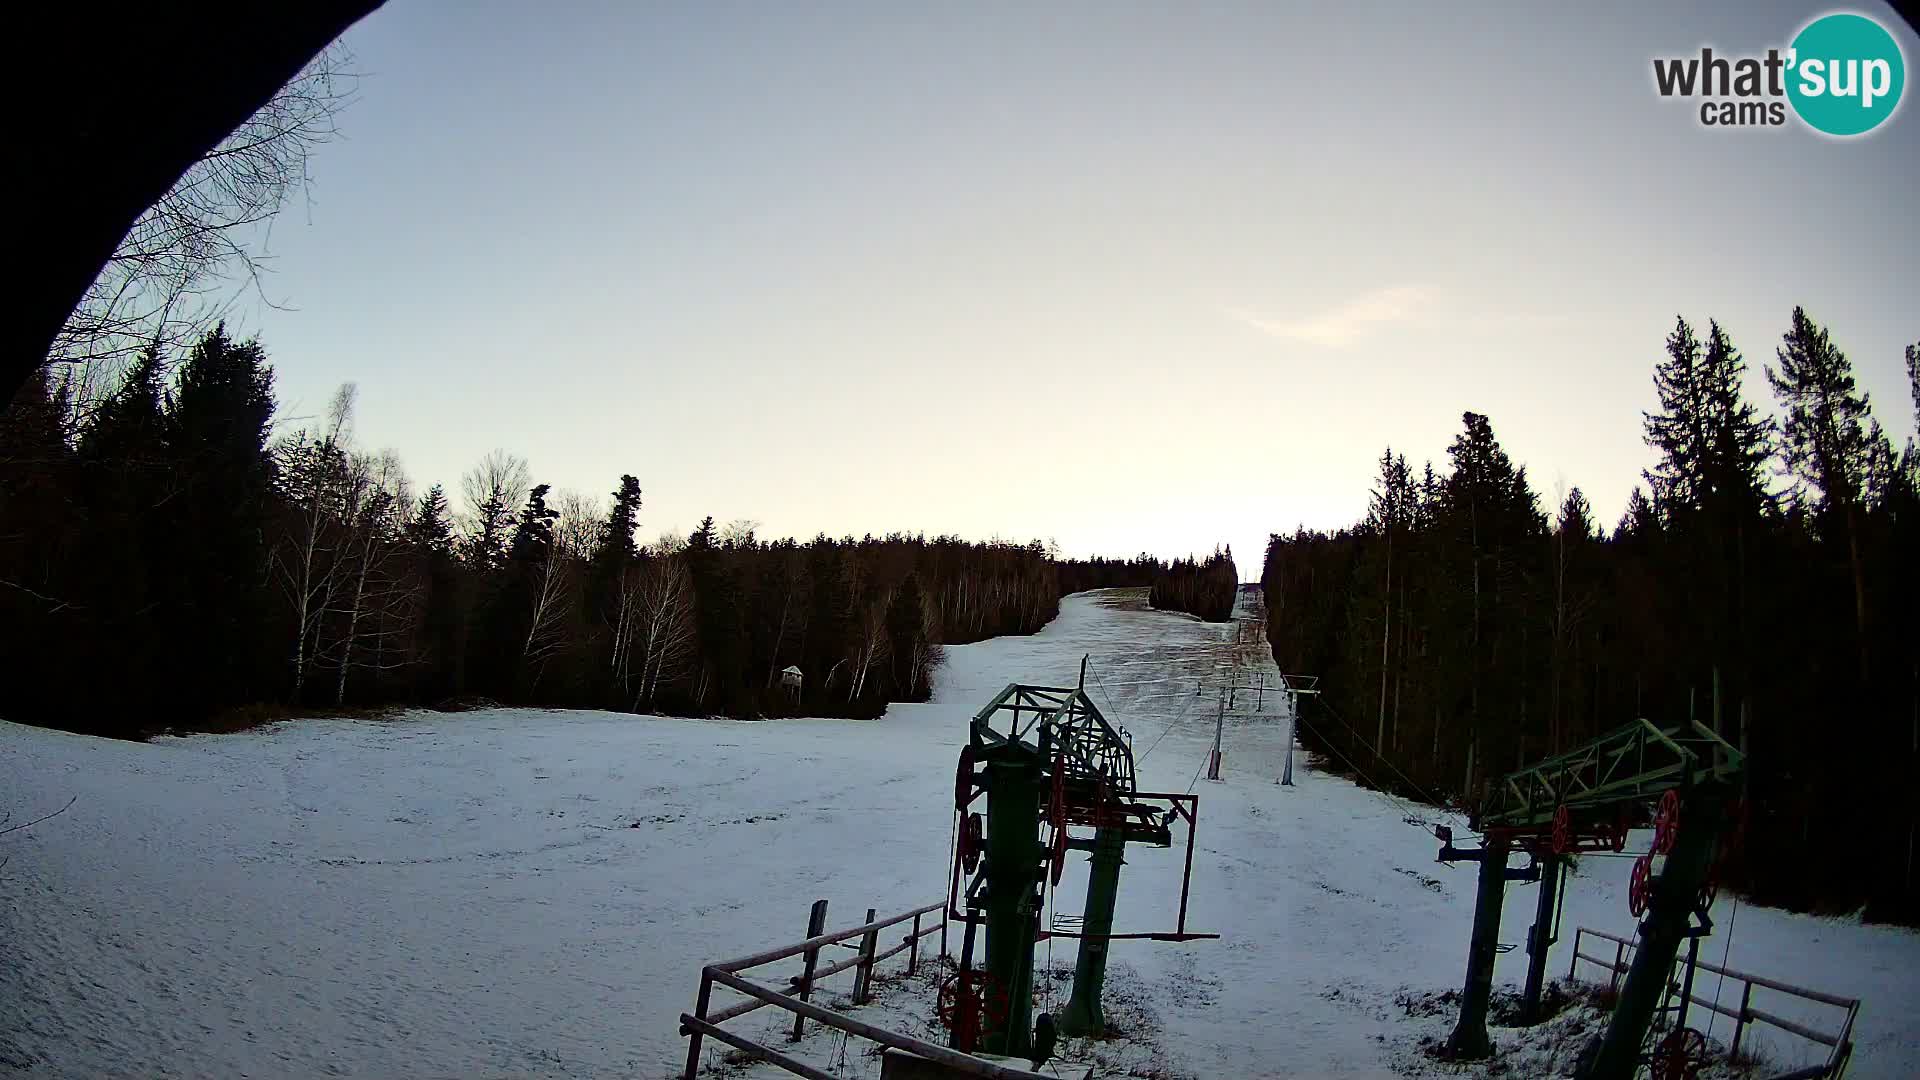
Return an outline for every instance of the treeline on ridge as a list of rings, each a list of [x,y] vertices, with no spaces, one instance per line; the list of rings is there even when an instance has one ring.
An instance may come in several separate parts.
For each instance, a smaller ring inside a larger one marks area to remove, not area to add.
[[[1218,548],[1203,561],[1191,558],[1177,559],[1162,568],[1153,576],[1149,597],[1150,604],[1157,609],[1183,611],[1210,622],[1225,622],[1231,620],[1239,588],[1238,572],[1229,547],[1224,550]]]
[[[1780,418],[1765,417],[1741,394],[1748,367],[1723,328],[1710,323],[1704,336],[1680,319],[1654,372],[1659,410],[1644,416],[1645,437],[1657,460],[1610,531],[1577,487],[1545,511],[1525,468],[1509,459],[1485,416],[1468,412],[1442,467],[1411,468],[1404,454],[1384,453],[1366,519],[1334,533],[1306,531],[1272,537],[1262,572],[1272,647],[1282,670],[1320,676],[1324,705],[1305,705],[1302,742],[1383,785],[1470,802],[1492,778],[1642,717],[1664,726],[1697,719],[1749,753],[1750,838],[1733,882],[1765,902],[1910,922],[1920,920],[1915,858],[1920,809],[1913,782],[1920,759],[1920,446],[1896,452],[1830,335],[1797,308],[1766,375]],[[1920,426],[1920,344],[1905,350],[1916,424]]]
[[[345,387],[322,421],[290,431],[275,427],[272,370],[263,346],[214,330],[177,358],[149,348],[113,393],[80,416],[49,369],[30,382],[0,416],[0,717],[119,737],[244,720],[222,714],[263,703],[302,708],[474,702],[738,716],[877,715],[889,701],[925,699],[941,645],[1037,631],[1056,614],[1064,591],[1149,583],[1168,567],[1154,559],[1058,561],[1046,546],[911,535],[763,540],[746,521],[640,543],[641,483],[628,474],[602,499],[536,485],[524,459],[497,450],[462,477],[458,505],[440,485],[416,492],[396,454],[356,447],[352,433],[353,391]]]

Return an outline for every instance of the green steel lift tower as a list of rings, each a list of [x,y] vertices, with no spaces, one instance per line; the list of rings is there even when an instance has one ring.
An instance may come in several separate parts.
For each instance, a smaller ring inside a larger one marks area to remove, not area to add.
[[[1583,851],[1623,851],[1628,829],[1655,803],[1653,848],[1635,863],[1629,899],[1630,913],[1640,918],[1639,945],[1605,1033],[1580,1075],[1581,1080],[1628,1080],[1645,1060],[1642,1047],[1681,944],[1711,933],[1710,907],[1733,790],[1745,766],[1742,753],[1699,722],[1663,729],[1640,719],[1576,749],[1542,761],[1491,783],[1470,822],[1483,837],[1479,849],[1455,849],[1449,829],[1438,827],[1442,862],[1478,861],[1481,865],[1461,1014],[1445,1052],[1460,1059],[1482,1058],[1490,1052],[1486,1023],[1506,881],[1539,880],[1537,916],[1526,945],[1530,963],[1521,1010],[1530,1019],[1537,1016],[1547,951],[1552,943],[1555,896],[1566,856]],[[1669,1045],[1654,1049],[1654,1056],[1682,1052],[1683,1011]],[[1516,847],[1531,856],[1528,868],[1509,870],[1506,859]],[[1654,857],[1666,857],[1656,874]]]
[[[974,716],[956,777],[957,838],[948,914],[965,924],[960,970],[942,991],[941,1013],[951,1028],[954,1048],[1025,1057],[1031,1055],[1034,946],[1049,936],[1080,938],[1072,998],[1056,1024],[1063,1034],[1091,1034],[1105,1029],[1100,999],[1109,942],[1118,938],[1183,940],[1218,936],[1185,933],[1186,880],[1183,876],[1179,924],[1173,932],[1115,935],[1110,927],[1127,843],[1170,847],[1175,819],[1188,824],[1186,876],[1190,877],[1197,796],[1139,792],[1131,747],[1082,689],[1011,684]],[[1078,933],[1041,927],[1047,888],[1058,884],[1069,851],[1077,849],[1093,854],[1087,905]],[[976,928],[984,928],[984,965],[974,968]],[[969,809],[982,796],[985,815]]]

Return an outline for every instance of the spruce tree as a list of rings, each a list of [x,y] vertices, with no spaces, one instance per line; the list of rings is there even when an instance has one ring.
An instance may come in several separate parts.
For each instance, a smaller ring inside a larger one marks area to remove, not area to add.
[[[1852,588],[1860,670],[1863,680],[1869,672],[1867,585],[1862,546],[1862,501],[1867,483],[1878,470],[1884,480],[1885,462],[1876,462],[1875,448],[1884,441],[1870,415],[1868,395],[1857,390],[1850,362],[1824,329],[1813,322],[1801,307],[1795,307],[1789,328],[1777,353],[1779,368],[1767,367],[1766,374],[1784,413],[1780,451],[1789,471],[1815,497],[1812,504],[1816,517],[1846,550]]]
[[[412,517],[406,524],[404,533],[406,540],[421,552],[439,558],[450,556],[453,550],[454,534],[449,507],[443,488],[440,484],[434,484],[420,497]]]
[[[641,491],[637,478],[629,474],[622,474],[618,489],[612,493],[613,501],[608,520],[602,532],[602,546],[596,560],[621,564],[629,563],[637,558],[639,553],[635,538],[642,501]]]
[[[1767,483],[1768,463],[1774,453],[1774,426],[1744,396],[1745,361],[1718,322],[1712,320],[1701,370],[1706,431],[1708,436],[1705,474],[1711,493],[1709,509],[1727,523],[1751,524],[1775,508],[1775,497]]]
[[[149,468],[158,463],[163,437],[161,357],[156,347],[149,347],[141,352],[118,388],[100,405],[85,428],[79,441],[80,455],[93,466],[118,469],[144,465]]]
[[[1707,483],[1703,473],[1709,453],[1703,400],[1700,343],[1683,316],[1665,342],[1666,359],[1656,365],[1654,377],[1660,412],[1643,414],[1646,442],[1661,453],[1660,462],[1644,472],[1655,506],[1697,508],[1703,504]]]
[[[1616,528],[1615,539],[1633,538],[1638,539],[1652,535],[1659,527],[1658,515],[1644,488],[1636,486],[1630,495],[1627,506]]]
[[[1784,413],[1781,435],[1782,457],[1793,476],[1818,494],[1817,505],[1823,511],[1843,516],[1858,503],[1867,470],[1867,457],[1872,447],[1867,428],[1871,421],[1869,396],[1857,389],[1850,360],[1831,341],[1827,330],[1816,324],[1797,306],[1778,353],[1779,368],[1769,366],[1765,372]]]
[[[274,407],[273,372],[258,341],[233,341],[221,325],[190,349],[164,409],[165,458],[178,486],[177,495],[155,511],[157,557],[166,574],[155,578],[162,595],[161,625],[155,627],[160,649],[171,649],[174,678],[166,684],[180,695],[173,704],[190,714],[277,694],[278,678],[269,686],[265,673],[283,668],[265,636],[268,558],[266,526],[273,494],[273,466],[265,444]]]
[[[559,516],[558,511],[547,506],[546,497],[551,485],[541,484],[535,486],[529,493],[526,504],[520,515],[510,548],[512,558],[516,561],[541,561],[547,558],[553,543],[553,523]]]
[[[1720,680],[1733,701],[1744,693],[1746,671],[1753,663],[1752,646],[1761,638],[1750,617],[1752,549],[1763,540],[1766,519],[1776,502],[1766,483],[1766,464],[1772,454],[1772,427],[1743,396],[1744,361],[1724,330],[1715,321],[1703,347],[1683,318],[1667,341],[1667,358],[1655,366],[1655,384],[1662,411],[1644,415],[1647,443],[1661,454],[1656,466],[1645,473],[1663,524],[1671,528],[1675,543],[1664,550],[1660,570],[1681,602],[1674,609],[1693,624],[1691,636],[1705,643],[1696,675],[1702,683]]]
[[[1511,642],[1519,627],[1517,598],[1527,552],[1538,550],[1545,523],[1523,469],[1516,466],[1496,438],[1486,415],[1463,413],[1465,428],[1448,449],[1453,468],[1443,483],[1443,525],[1454,566],[1465,563],[1451,578],[1457,593],[1452,605],[1466,610],[1461,632],[1467,652],[1464,665],[1469,732],[1469,768],[1464,785],[1469,791],[1490,770],[1479,750],[1506,745],[1505,736],[1518,721],[1517,709],[1510,708],[1521,691],[1520,679],[1509,677],[1513,665]]]
[[[1920,487],[1920,342],[1906,347],[1905,358],[1914,412],[1915,435],[1908,440],[1904,464],[1910,486]]]

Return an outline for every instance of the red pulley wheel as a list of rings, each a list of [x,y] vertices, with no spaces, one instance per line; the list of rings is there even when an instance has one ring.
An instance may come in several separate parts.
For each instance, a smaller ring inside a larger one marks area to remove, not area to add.
[[[1566,854],[1572,846],[1572,833],[1569,809],[1564,805],[1560,805],[1554,815],[1552,825],[1552,850],[1557,854]]]
[[[1707,1058],[1706,1040],[1703,1034],[1693,1028],[1684,1028],[1672,1032],[1661,1041],[1650,1063],[1650,1069],[1653,1080],[1690,1080],[1698,1075]]]
[[[941,984],[936,1003],[936,1013],[943,1025],[956,1036],[956,1047],[966,1051],[974,1049],[980,1036],[990,1027],[998,1027],[1006,1017],[1009,997],[985,969],[955,972]]]
[[[968,816],[961,832],[960,847],[962,863],[966,873],[971,874],[978,868],[984,846],[982,817],[976,813]]]
[[[1651,854],[1641,856],[1635,861],[1630,877],[1628,901],[1630,913],[1637,918],[1644,914],[1647,908],[1651,890]]]
[[[1678,820],[1680,811],[1680,799],[1677,791],[1669,790],[1661,798],[1654,822],[1654,849],[1656,853],[1664,855],[1670,853],[1677,837]]]

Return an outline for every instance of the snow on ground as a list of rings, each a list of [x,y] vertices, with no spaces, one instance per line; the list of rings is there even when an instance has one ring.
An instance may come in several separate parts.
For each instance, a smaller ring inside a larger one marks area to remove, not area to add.
[[[1196,779],[1213,732],[1211,689],[1237,652],[1250,672],[1273,670],[1257,640],[1235,645],[1235,629],[1144,609],[1124,593],[1067,598],[1060,617],[1039,634],[949,649],[932,704],[895,706],[881,721],[801,720],[749,723],[530,710],[293,722],[246,734],[123,744],[0,723],[0,805],[21,822],[78,797],[66,814],[0,839],[0,1074],[60,1077],[669,1077],[685,1055],[676,1017],[690,1006],[701,964],[800,939],[810,901],[828,897],[830,927],[938,900],[945,884],[954,762],[971,714],[1008,681],[1072,683],[1082,654],[1092,654],[1090,689],[1133,734],[1143,786],[1202,795],[1189,928],[1223,933],[1221,941],[1115,943],[1109,992],[1137,1039],[1100,1048],[1070,1042],[1068,1056],[1101,1055],[1109,1071],[1204,1076],[1488,1075],[1435,1068],[1419,1047],[1451,1028],[1452,1011],[1430,998],[1460,986],[1472,906],[1473,867],[1435,865],[1435,842],[1380,796],[1297,763],[1295,787],[1275,785],[1286,726],[1272,699],[1227,717],[1225,782]],[[1732,925],[1730,966],[1864,998],[1852,1077],[1910,1076],[1920,1058],[1920,934],[1742,906],[1723,895],[1704,957],[1720,962]],[[1564,977],[1574,925],[1627,933],[1626,859],[1586,859],[1571,886],[1550,974]],[[1171,929],[1182,861],[1179,849],[1130,851],[1115,930]],[[873,1011],[890,1023],[925,1025],[933,980],[887,977]],[[1567,1063],[1560,1045],[1497,1030],[1507,1075],[1552,1075]],[[1520,942],[1533,915],[1533,886],[1510,889],[1502,940]],[[1771,1034],[1765,1048],[1779,1064],[1813,1060],[1805,1043]],[[1754,1004],[1828,1025],[1831,1018],[1761,990]],[[878,1074],[858,1040],[846,1050],[846,1076]],[[785,1015],[762,1009],[733,1026],[770,1034]],[[1073,867],[1060,890],[1063,911],[1076,911],[1085,886]],[[1502,957],[1499,982],[1518,984],[1524,953]],[[801,1045],[819,1061],[838,1053],[823,1034]],[[1060,940],[1049,962],[1068,968],[1073,950]]]

